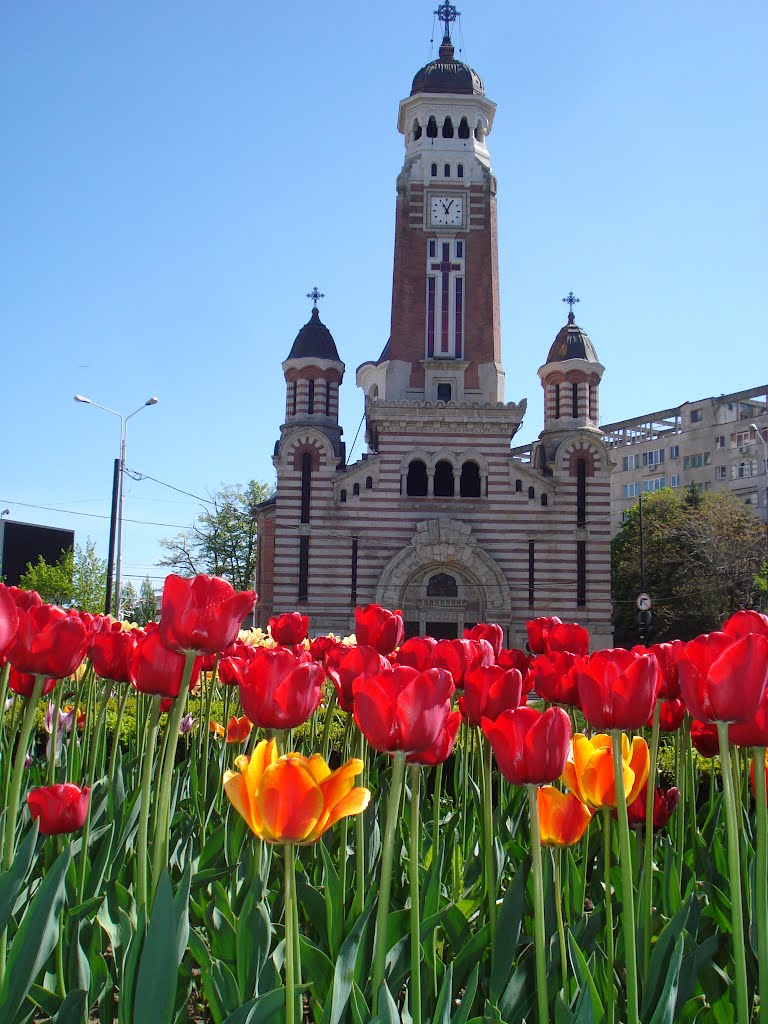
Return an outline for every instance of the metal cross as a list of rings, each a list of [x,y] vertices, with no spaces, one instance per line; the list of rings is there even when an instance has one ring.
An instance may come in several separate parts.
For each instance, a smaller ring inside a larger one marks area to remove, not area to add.
[[[446,1],[441,3],[438,8],[434,13],[445,26],[445,35],[450,38],[450,24],[455,21],[459,13],[454,5]]]
[[[308,292],[306,297],[307,297],[313,300],[313,308],[317,308],[317,304],[318,300],[324,298],[324,293],[320,293],[316,285],[309,294]]]
[[[574,304],[580,302],[579,298],[575,297],[572,291],[569,291],[569,294],[561,300],[569,304],[570,311],[572,314]]]

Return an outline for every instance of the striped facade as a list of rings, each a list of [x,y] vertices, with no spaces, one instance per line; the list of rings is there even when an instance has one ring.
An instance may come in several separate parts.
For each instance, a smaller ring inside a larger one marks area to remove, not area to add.
[[[495,178],[491,172],[486,142],[495,111],[475,73],[453,60],[453,48],[445,37],[440,59],[417,74],[411,96],[401,103],[399,127],[406,141],[406,160],[398,177],[391,336],[380,357],[357,368],[357,382],[365,394],[367,454],[348,466],[338,422],[338,390],[345,368],[315,307],[284,363],[286,413],[275,452],[277,495],[260,509],[259,616],[263,627],[272,614],[299,609],[310,616],[313,632],[350,633],[356,606],[373,602],[402,609],[408,632],[454,637],[481,620],[503,625],[508,645],[524,646],[528,618],[550,614],[586,625],[596,646],[610,646],[610,479],[613,466],[598,425],[598,391],[603,370],[586,335],[569,318],[539,372],[545,405],[545,430],[532,446],[511,449],[527,404],[505,403],[500,331]],[[425,86],[434,70],[446,87]]]

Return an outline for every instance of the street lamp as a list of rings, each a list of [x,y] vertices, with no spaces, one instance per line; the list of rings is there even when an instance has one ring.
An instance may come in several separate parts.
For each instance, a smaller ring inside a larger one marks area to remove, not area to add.
[[[768,476],[768,443],[758,427],[755,423],[750,423],[750,428],[755,431],[756,434],[763,446],[764,455],[763,472]],[[766,519],[768,522],[768,479],[765,488]]]
[[[118,417],[120,421],[120,456],[115,462],[113,478],[112,504],[107,575],[107,586],[105,602],[105,614],[111,613],[112,595],[112,575],[115,546],[115,528],[117,536],[117,547],[115,581],[116,618],[121,618],[122,549],[122,532],[124,497],[125,456],[126,446],[127,422],[146,407],[155,405],[159,401],[155,396],[151,397],[127,417],[82,395],[74,395],[74,401],[91,405]]]

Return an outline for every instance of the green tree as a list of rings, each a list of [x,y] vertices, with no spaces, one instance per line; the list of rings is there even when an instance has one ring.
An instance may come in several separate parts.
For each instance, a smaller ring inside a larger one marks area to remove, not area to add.
[[[612,544],[613,591],[618,643],[628,645],[638,641],[636,596],[643,588],[653,599],[651,640],[686,639],[719,628],[725,618],[737,610],[759,604],[760,596],[757,581],[765,551],[765,528],[751,510],[730,491],[700,493],[695,487],[681,493],[668,489],[642,496],[644,582],[640,578],[640,505],[628,509],[626,520]]]
[[[159,564],[185,575],[204,573],[226,577],[237,590],[252,589],[256,563],[257,528],[255,515],[257,506],[272,495],[274,488],[252,480],[246,485],[224,485],[211,496],[210,507],[201,513],[192,527],[173,538],[160,541],[167,554]]]
[[[19,581],[23,589],[36,590],[46,602],[74,608],[91,613],[103,613],[106,594],[106,579],[107,561],[97,556],[94,542],[89,537],[84,547],[76,545],[74,551],[70,550],[64,553],[56,563],[46,563],[41,556],[35,565],[28,564],[27,571]]]
[[[157,618],[157,601],[154,589],[148,575],[147,575],[141,585],[138,603],[136,611],[136,620],[138,624],[143,626]]]
[[[122,586],[121,612],[123,619],[132,622],[137,620],[137,616],[140,599],[132,583],[128,582]]]

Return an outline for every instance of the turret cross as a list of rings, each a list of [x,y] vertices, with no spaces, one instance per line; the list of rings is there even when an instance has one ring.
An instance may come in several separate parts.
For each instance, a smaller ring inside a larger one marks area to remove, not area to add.
[[[569,304],[570,311],[572,314],[574,304],[580,302],[579,298],[575,297],[572,291],[569,291],[568,295],[561,300]]]
[[[307,297],[313,300],[313,308],[317,308],[317,304],[318,300],[324,298],[324,293],[319,292],[317,286],[314,286],[310,293],[307,293]]]

